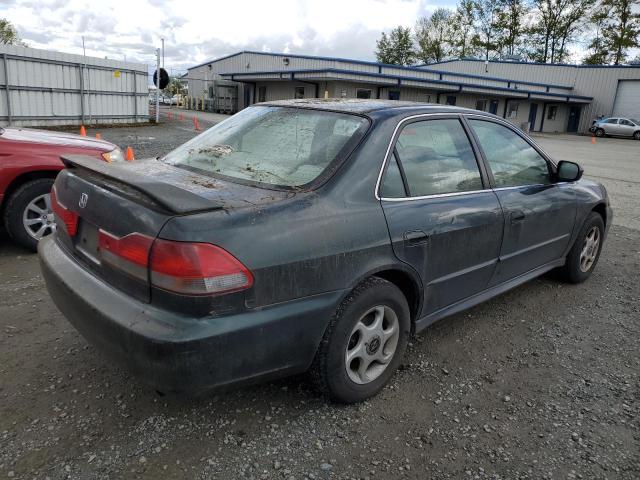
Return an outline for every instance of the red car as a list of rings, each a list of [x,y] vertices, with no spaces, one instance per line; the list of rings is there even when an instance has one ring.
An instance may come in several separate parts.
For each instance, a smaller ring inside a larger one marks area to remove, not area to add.
[[[49,194],[55,178],[64,167],[60,159],[61,154],[83,154],[92,156],[101,161],[124,161],[122,151],[115,145],[105,141],[72,134],[28,129],[0,128],[0,213],[8,235],[17,243],[35,252],[39,239],[55,230],[54,218],[51,207]]]

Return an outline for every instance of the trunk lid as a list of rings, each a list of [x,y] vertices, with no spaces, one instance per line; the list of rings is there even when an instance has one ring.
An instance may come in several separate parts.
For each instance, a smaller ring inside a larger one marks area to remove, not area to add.
[[[58,229],[57,236],[70,255],[103,280],[142,301],[149,302],[151,294],[148,272],[126,272],[111,265],[100,250],[99,241],[100,229],[115,238],[122,238],[132,234],[139,234],[156,239],[167,221],[174,217],[219,210],[227,210],[269,203],[292,194],[288,192],[276,192],[215,179],[165,164],[154,159],[123,163],[96,162],[92,157],[71,155],[61,157],[66,167],[55,180],[55,193],[59,204],[77,216],[77,232],[72,236],[62,224]]]

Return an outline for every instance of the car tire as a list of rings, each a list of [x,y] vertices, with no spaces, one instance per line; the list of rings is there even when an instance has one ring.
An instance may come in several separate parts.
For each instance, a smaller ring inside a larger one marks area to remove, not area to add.
[[[378,277],[370,277],[355,288],[340,305],[327,328],[320,344],[310,371],[312,379],[320,391],[334,401],[345,403],[354,403],[362,401],[378,393],[394,374],[402,360],[411,331],[410,313],[406,298],[394,284]]]
[[[633,136],[634,139],[636,140],[640,140],[640,131],[636,131]]]
[[[603,244],[604,238],[604,222],[602,216],[596,212],[591,212],[584,223],[572,248],[566,258],[566,262],[562,269],[563,278],[570,283],[580,283],[585,281],[592,273],[599,259]]]
[[[605,131],[601,128],[597,128],[595,131],[595,136],[601,138],[606,136]]]
[[[35,201],[35,207],[41,208],[46,205],[43,204],[46,195],[50,193],[54,180],[49,178],[43,178],[29,181],[17,188],[10,196],[5,204],[4,213],[4,222],[5,228],[10,238],[16,243],[34,252],[37,250],[38,239],[31,235],[28,231],[24,221],[25,215],[34,217],[35,214],[33,210]],[[47,220],[43,220],[42,225],[50,225],[42,231],[47,234],[55,230],[55,224],[47,224]],[[52,215],[50,215],[48,221],[52,221]],[[29,208],[29,213],[25,212]],[[35,224],[33,228],[38,228]]]

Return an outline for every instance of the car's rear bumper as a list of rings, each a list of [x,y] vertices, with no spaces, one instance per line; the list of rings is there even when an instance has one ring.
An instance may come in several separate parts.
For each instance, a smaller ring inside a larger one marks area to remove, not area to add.
[[[138,301],[105,283],[81,266],[60,247],[52,235],[39,242],[40,263],[47,288],[56,305],[81,334],[97,347],[116,360],[124,361],[127,367],[147,383],[162,391],[196,391],[208,388],[278,377],[305,371],[310,365],[330,317],[343,296],[343,291],[329,292],[239,314],[214,318],[190,318]]]

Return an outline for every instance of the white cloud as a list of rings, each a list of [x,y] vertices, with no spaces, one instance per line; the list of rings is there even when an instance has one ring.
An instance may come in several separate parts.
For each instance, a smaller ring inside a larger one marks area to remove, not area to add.
[[[139,61],[150,65],[155,62],[154,51],[160,44],[160,36],[165,38],[167,68],[178,70],[205,60],[244,49],[340,56],[372,60],[376,40],[381,32],[399,25],[412,26],[418,16],[429,12],[438,6],[455,4],[455,0],[258,0],[227,1],[169,0],[112,0],[105,2],[82,0],[4,0],[0,5],[0,16],[13,22],[29,46],[81,54],[83,35],[88,55]]]

